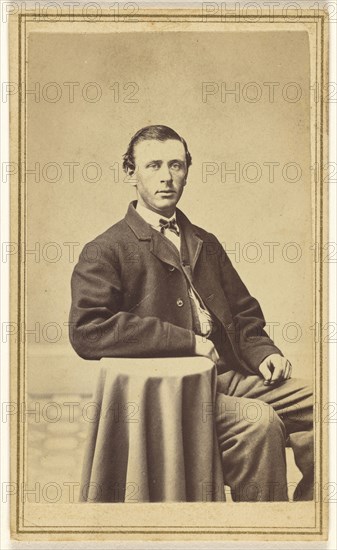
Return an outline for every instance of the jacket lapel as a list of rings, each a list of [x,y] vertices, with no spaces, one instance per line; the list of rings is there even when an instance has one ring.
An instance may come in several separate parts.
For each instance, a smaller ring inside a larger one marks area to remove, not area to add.
[[[127,223],[139,240],[144,241],[150,241],[150,249],[151,253],[163,262],[172,266],[181,271],[180,259],[179,252],[173,244],[160,233],[152,228],[138,213],[135,208],[137,202],[135,201],[130,204],[125,219]]]
[[[138,213],[135,208],[137,201],[132,201],[129,205],[127,212],[125,216],[125,220],[126,222],[139,240],[151,240],[151,227],[145,221]]]
[[[203,240],[199,237],[190,221],[188,219],[178,208],[177,210],[177,220],[178,224],[181,229],[183,235],[182,238],[182,249],[181,253],[183,262],[190,263],[192,274],[196,264],[202,250]]]
[[[155,256],[165,263],[175,267],[177,269],[181,270],[179,250],[167,239],[160,233],[156,230],[152,230],[153,232],[151,240],[150,250],[154,256]]]

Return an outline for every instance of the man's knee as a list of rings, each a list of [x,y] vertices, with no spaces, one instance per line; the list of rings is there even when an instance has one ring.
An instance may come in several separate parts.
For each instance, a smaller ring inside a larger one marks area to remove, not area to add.
[[[276,438],[285,442],[286,436],[285,427],[282,421],[273,408],[268,404],[262,402],[254,401],[255,411],[256,411],[255,420],[252,415],[253,403],[249,408],[250,410],[248,414],[248,406],[247,411],[248,415],[246,420],[250,425],[249,431],[254,440],[260,442],[267,439],[272,439]]]
[[[283,407],[282,411],[280,413],[281,418],[285,425],[288,434],[300,431],[311,430],[313,425],[313,391],[311,382],[307,380],[294,378],[287,381],[288,387],[291,393],[291,398],[290,403]]]
[[[226,398],[222,396],[217,400],[217,410],[216,421],[218,434],[221,440],[226,440],[234,435],[235,439],[244,441],[249,438],[249,443],[253,445],[261,445],[266,439],[282,441],[285,443],[285,428],[283,422],[272,407],[268,404],[259,400],[240,398],[235,400]]]

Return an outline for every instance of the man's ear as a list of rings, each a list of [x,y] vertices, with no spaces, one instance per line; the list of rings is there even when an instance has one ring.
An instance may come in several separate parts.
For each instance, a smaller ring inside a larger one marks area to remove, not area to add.
[[[138,180],[135,174],[135,169],[129,168],[128,167],[125,180],[131,185],[133,186],[137,186]]]

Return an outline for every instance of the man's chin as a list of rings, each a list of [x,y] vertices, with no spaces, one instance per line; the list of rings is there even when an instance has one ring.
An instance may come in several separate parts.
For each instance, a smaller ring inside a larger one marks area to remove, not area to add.
[[[148,203],[145,205],[147,208],[165,216],[166,217],[168,217],[173,214],[176,206],[177,202],[176,200],[168,199],[160,199],[162,200],[157,200],[154,202],[150,204]]]
[[[156,201],[156,207],[160,208],[175,207],[178,201],[176,199],[176,195],[172,196],[161,196],[160,198],[158,197]]]

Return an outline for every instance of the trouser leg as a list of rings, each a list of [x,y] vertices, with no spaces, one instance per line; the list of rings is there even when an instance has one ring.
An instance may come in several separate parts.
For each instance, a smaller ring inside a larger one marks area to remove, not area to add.
[[[230,486],[233,501],[277,501],[288,500],[287,489],[285,451],[285,442],[286,436],[284,426],[280,418],[273,414],[272,408],[268,405],[256,400],[226,395],[218,392],[216,404],[216,423],[225,484]]]
[[[289,438],[289,442],[294,452],[295,462],[302,474],[302,478],[297,486],[295,490],[293,500],[313,500],[314,496],[313,492],[314,484],[313,443],[313,432],[311,430],[304,432],[298,432],[290,434]]]
[[[218,376],[218,386],[217,391],[222,395],[253,400],[268,405],[272,408],[272,416],[282,421],[286,435],[294,453],[295,461],[303,476],[294,494],[294,500],[313,500],[314,469],[313,460],[313,421],[312,417],[313,403],[311,386],[303,380],[297,379],[291,379],[275,386],[264,386],[262,377],[256,376],[245,376],[235,371],[231,371]]]

